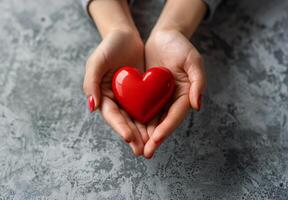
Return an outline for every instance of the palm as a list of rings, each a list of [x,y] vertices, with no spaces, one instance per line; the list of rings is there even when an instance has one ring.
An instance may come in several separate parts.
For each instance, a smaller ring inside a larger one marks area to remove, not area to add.
[[[187,41],[185,37],[179,34],[173,34],[167,34],[163,36],[158,38],[157,42],[153,43],[152,47],[146,46],[146,62],[147,66],[151,67],[156,65],[163,66],[167,68],[171,71],[174,76],[176,84],[176,91],[174,97],[174,101],[175,101],[182,96],[186,96],[188,99],[190,84],[189,78],[184,69],[187,60],[186,59],[190,53],[194,53],[194,49],[191,43]],[[151,52],[148,48],[152,48]]]
[[[150,152],[154,152],[161,142],[172,133],[175,128],[183,121],[191,105],[193,108],[198,109],[198,98],[196,93],[203,89],[204,85],[204,78],[200,55],[190,42],[180,32],[166,32],[164,33],[159,33],[153,38],[148,40],[145,51],[146,55],[146,65],[150,67],[155,66],[164,66],[170,70],[174,76],[176,84],[176,90],[170,106],[167,110],[150,123],[147,127],[149,137],[154,139],[148,141],[149,144],[145,145],[145,150],[147,157],[152,156]]]

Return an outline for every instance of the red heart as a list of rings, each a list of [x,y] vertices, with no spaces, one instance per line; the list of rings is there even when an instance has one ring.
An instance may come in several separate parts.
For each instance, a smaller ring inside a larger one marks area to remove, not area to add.
[[[142,123],[146,123],[153,119],[160,111],[170,99],[174,92],[175,86],[175,82],[172,73],[167,69],[163,67],[153,67],[146,71],[143,75],[136,69],[131,67],[126,66],[121,68],[116,71],[113,77],[112,86],[113,93],[121,107],[131,116],[135,119]]]

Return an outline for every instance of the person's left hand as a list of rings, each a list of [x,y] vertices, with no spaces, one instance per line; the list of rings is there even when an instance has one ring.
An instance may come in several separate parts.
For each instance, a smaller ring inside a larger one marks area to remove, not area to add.
[[[147,130],[149,137],[149,139],[145,145],[144,150],[144,156],[147,158],[151,158],[156,150],[160,145],[180,124],[183,121],[191,107],[199,112],[201,105],[201,98],[206,84],[204,70],[202,57],[191,43],[182,33],[172,30],[174,31],[159,31],[151,34],[145,46],[145,58],[147,67],[159,66],[163,66],[169,69],[172,73],[175,79],[176,87],[175,93],[170,106],[165,112],[150,122],[147,126]]]

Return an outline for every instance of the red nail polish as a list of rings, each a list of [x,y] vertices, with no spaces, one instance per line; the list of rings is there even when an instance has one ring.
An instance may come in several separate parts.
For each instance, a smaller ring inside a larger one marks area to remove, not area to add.
[[[198,107],[198,111],[200,111],[202,102],[202,95],[200,95],[198,99],[198,103],[197,101]]]
[[[92,112],[95,110],[95,102],[93,96],[89,96],[88,99],[88,105],[91,113]]]

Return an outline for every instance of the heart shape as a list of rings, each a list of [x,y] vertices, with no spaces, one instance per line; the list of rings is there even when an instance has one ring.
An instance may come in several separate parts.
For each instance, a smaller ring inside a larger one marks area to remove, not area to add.
[[[145,124],[154,118],[161,110],[170,99],[174,92],[175,87],[175,83],[174,78],[171,72],[167,69],[163,67],[153,67],[146,71],[143,75],[136,69],[132,67],[125,66],[117,70],[113,76],[112,85],[112,89],[115,97],[118,102],[123,109],[132,117],[140,122]]]

